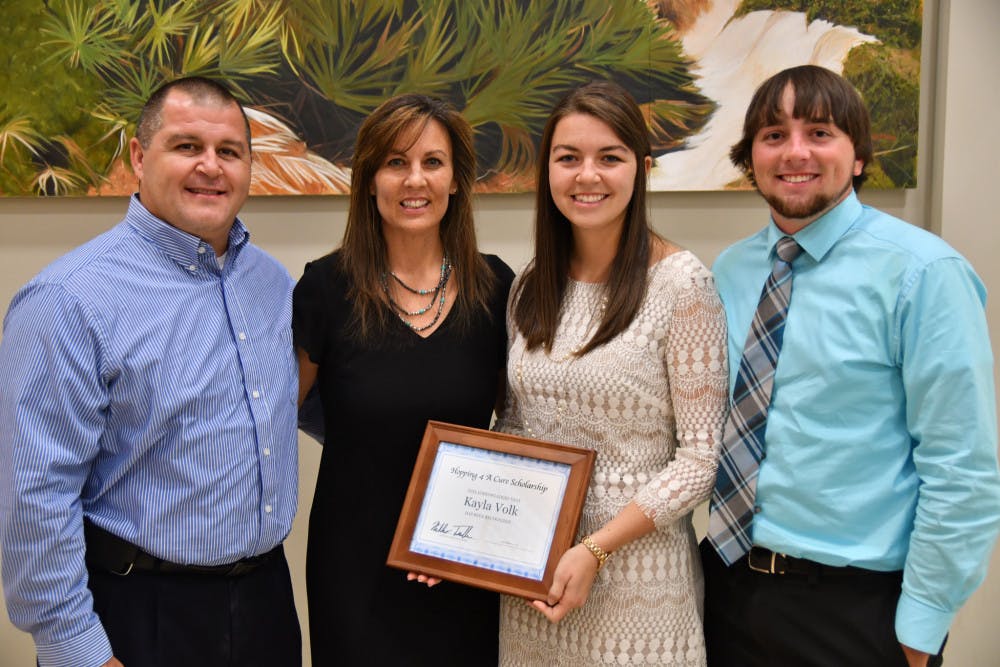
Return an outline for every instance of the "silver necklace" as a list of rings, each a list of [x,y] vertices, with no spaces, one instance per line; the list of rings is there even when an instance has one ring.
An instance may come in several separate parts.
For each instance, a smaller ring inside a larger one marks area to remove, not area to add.
[[[438,322],[442,314],[446,300],[446,288],[453,266],[445,255],[442,259],[439,282],[433,289],[417,289],[409,286],[392,271],[388,273],[401,287],[414,294],[421,296],[431,295],[430,302],[425,306],[414,311],[406,310],[392,297],[386,273],[382,274],[380,280],[383,290],[392,309],[404,324],[415,332],[420,332],[431,328]],[[433,307],[436,301],[438,305],[437,310],[433,318],[427,325],[417,326],[407,318],[418,317],[426,313]]]

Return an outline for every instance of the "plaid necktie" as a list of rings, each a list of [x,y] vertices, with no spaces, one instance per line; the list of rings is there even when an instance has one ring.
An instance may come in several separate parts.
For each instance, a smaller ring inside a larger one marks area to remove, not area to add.
[[[710,505],[708,539],[728,566],[750,551],[751,544],[750,527],[753,519],[755,494],[759,463],[763,457],[766,422],[772,391],[774,373],[782,343],[784,327],[791,296],[793,261],[802,249],[793,238],[785,236],[777,242],[777,258],[765,283],[748,335],[733,392],[733,403],[724,433],[718,474]]]

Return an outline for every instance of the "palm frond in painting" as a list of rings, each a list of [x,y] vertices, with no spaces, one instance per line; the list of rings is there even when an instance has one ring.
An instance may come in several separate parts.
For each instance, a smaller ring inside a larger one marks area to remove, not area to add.
[[[184,74],[223,78],[249,103],[287,130],[260,137],[262,152],[280,136],[289,140],[285,153],[271,152],[268,161],[277,171],[258,180],[281,175],[302,192],[314,189],[303,180],[306,169],[314,169],[323,191],[344,191],[343,179],[358,122],[386,98],[402,92],[422,92],[452,99],[474,126],[483,179],[492,189],[530,188],[535,143],[550,107],[572,86],[592,78],[613,77],[632,91],[647,110],[658,148],[671,149],[706,121],[714,106],[699,93],[672,26],[644,0],[609,3],[602,0],[236,0],[51,0],[41,4],[14,3],[0,32],[0,48],[15,57],[28,55],[36,68],[22,76],[7,74],[9,89],[40,88],[39,94],[25,96],[5,111],[0,158],[6,166],[0,184],[3,193],[73,194],[116,191],[126,141],[144,101],[161,83]],[[57,105],[43,90],[60,89]]]

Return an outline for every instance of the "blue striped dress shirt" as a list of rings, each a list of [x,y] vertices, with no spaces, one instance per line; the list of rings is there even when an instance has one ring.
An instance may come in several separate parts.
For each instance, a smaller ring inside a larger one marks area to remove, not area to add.
[[[218,565],[267,552],[282,542],[290,530],[297,503],[297,368],[290,336],[292,278],[276,260],[249,243],[249,234],[238,219],[231,229],[224,267],[220,269],[210,245],[153,217],[134,196],[122,223],[52,263],[15,295],[5,319],[0,354],[0,540],[7,607],[14,624],[33,635],[41,665],[98,666],[112,654],[108,639],[92,608],[84,562],[83,517],[163,559],[186,564]]]

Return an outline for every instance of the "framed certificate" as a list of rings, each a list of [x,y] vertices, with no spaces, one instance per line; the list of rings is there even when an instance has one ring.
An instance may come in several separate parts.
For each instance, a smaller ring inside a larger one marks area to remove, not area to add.
[[[429,420],[387,560],[389,566],[531,599],[546,598],[558,560],[572,544],[593,468],[596,453],[591,450]]]

